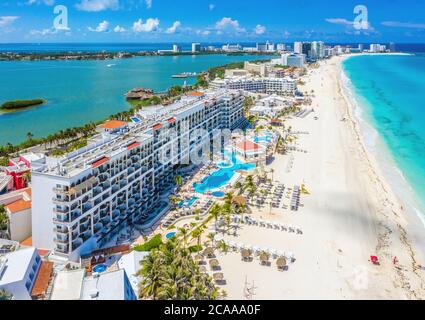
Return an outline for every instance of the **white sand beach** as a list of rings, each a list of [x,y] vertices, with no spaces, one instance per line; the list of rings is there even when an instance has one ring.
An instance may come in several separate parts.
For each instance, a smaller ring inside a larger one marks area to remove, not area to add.
[[[352,107],[342,93],[340,74],[343,57],[336,57],[321,63],[319,69],[312,69],[300,91],[308,92],[314,89],[313,107],[315,112],[305,118],[294,118],[287,121],[294,131],[305,131],[309,133],[298,135],[297,146],[308,153],[292,152],[294,158],[292,170],[287,170],[290,155],[278,155],[269,168],[274,168],[274,180],[283,183],[288,187],[304,183],[310,195],[301,195],[301,208],[297,213],[281,208],[271,210],[267,207],[261,211],[254,209],[253,217],[299,226],[304,230],[302,235],[273,230],[257,226],[240,226],[237,237],[225,235],[226,239],[257,246],[293,252],[297,260],[286,271],[278,271],[273,259],[270,266],[261,266],[257,258],[250,262],[243,262],[239,253],[216,253],[227,283],[221,287],[227,292],[227,299],[246,299],[244,292],[245,280],[254,287],[253,299],[425,299],[425,271],[416,269],[417,264],[425,265],[425,229],[416,214],[403,210],[406,206],[394,194],[373,157],[365,149],[361,140],[357,121],[354,117]],[[369,261],[371,255],[379,256],[380,266],[374,265]],[[394,255],[400,261],[393,265]]]

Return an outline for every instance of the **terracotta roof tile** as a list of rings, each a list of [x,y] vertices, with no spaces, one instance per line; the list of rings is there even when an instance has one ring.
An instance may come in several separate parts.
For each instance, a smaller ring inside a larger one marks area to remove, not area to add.
[[[32,205],[32,202],[30,201],[26,201],[22,199],[20,199],[5,206],[6,209],[11,213],[17,213],[26,210],[31,209]]]
[[[107,129],[116,129],[124,126],[128,124],[127,123],[123,121],[113,120],[109,120],[107,121],[101,125],[102,128]]]
[[[31,294],[31,296],[36,298],[37,297],[44,296],[46,292],[51,278],[53,274],[53,262],[46,261],[42,261],[41,265],[34,284]]]

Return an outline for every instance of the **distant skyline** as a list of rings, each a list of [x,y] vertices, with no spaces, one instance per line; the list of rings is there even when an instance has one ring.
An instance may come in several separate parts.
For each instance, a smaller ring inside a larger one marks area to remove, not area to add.
[[[310,0],[289,1],[285,0],[240,1],[208,0],[35,0],[3,0],[0,4],[0,43],[51,42],[198,42],[263,42],[267,40],[285,43],[320,40],[330,43],[385,42],[425,43],[425,1],[409,0],[365,0],[361,2],[350,0],[339,1],[331,0],[316,1]],[[354,7],[362,5],[355,14]],[[355,25],[360,22],[361,28]]]

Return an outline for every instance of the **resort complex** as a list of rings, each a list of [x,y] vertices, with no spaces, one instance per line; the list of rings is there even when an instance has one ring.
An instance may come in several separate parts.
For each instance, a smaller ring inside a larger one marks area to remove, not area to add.
[[[179,102],[151,114],[147,111],[143,121],[137,124],[130,124],[120,121],[109,121],[102,126],[106,130],[95,138],[92,145],[58,160],[46,158],[45,163],[32,172],[33,199],[33,244],[37,247],[48,248],[73,260],[78,259],[81,252],[89,252],[106,244],[119,232],[123,224],[151,221],[151,224],[160,218],[161,212],[168,209],[167,191],[172,185],[178,164],[189,164],[190,153],[202,153],[202,148],[218,129],[234,129],[245,124],[243,116],[243,96],[234,90],[210,93],[193,92]]]
[[[259,53],[273,54],[272,59],[240,61],[202,71],[167,74],[170,81],[187,78],[182,86],[176,85],[161,93],[134,82],[133,89],[119,93],[130,107],[105,119],[36,139],[30,131],[21,145],[0,147],[0,298],[10,300],[158,300],[399,299],[421,299],[425,298],[423,255],[416,242],[424,240],[422,233],[411,233],[420,223],[395,194],[364,143],[351,101],[352,91],[345,79],[344,62],[395,51],[394,45],[371,45],[368,51],[362,46],[330,46],[320,41],[287,44],[259,43],[251,47],[225,43],[221,48],[194,43],[185,51],[177,43],[170,49],[155,50],[155,55],[193,54],[193,61],[198,54],[224,53],[228,54]],[[114,65],[108,63],[106,72],[114,72]],[[178,57],[167,57],[178,63]]]

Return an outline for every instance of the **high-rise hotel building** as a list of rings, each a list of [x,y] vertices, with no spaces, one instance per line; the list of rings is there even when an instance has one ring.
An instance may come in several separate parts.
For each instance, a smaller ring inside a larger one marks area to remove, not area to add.
[[[52,249],[56,255],[75,261],[83,254],[105,246],[119,233],[123,226],[129,224],[142,224],[153,220],[159,214],[167,209],[167,202],[160,199],[172,188],[176,164],[187,163],[191,153],[201,154],[201,146],[219,132],[217,129],[232,129],[240,127],[246,120],[243,115],[243,105],[244,97],[240,92],[223,90],[209,93],[193,93],[172,105],[160,108],[153,112],[146,111],[139,123],[128,123],[117,121],[109,121],[104,124],[102,133],[94,137],[87,147],[66,155],[59,159],[47,157],[43,163],[33,169],[32,174],[33,205],[32,212],[33,246],[40,248]]]

